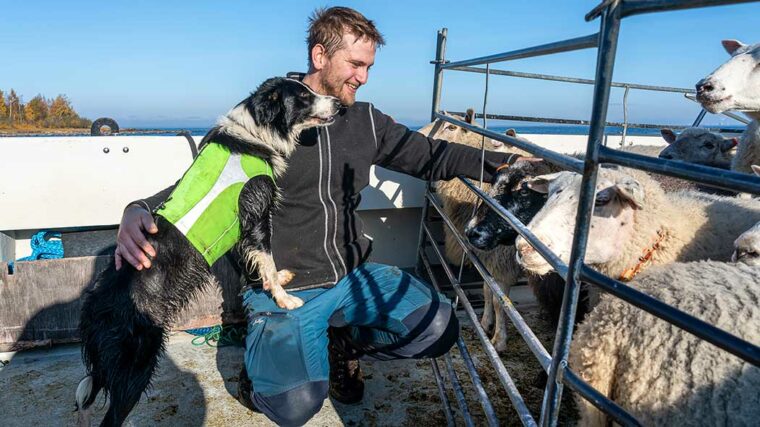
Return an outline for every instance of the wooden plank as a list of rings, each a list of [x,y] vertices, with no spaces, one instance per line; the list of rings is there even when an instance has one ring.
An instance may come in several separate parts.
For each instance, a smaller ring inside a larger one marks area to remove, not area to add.
[[[26,262],[16,262],[13,275],[8,274],[7,262],[0,262],[0,351],[5,351],[68,342],[78,339],[78,325],[82,293],[92,282],[94,278],[112,262],[112,256],[97,256]],[[222,322],[237,322],[245,319],[241,305],[239,275],[226,257],[216,264],[213,270],[222,286],[209,289],[196,296],[184,312],[179,315],[176,330],[215,325]]]

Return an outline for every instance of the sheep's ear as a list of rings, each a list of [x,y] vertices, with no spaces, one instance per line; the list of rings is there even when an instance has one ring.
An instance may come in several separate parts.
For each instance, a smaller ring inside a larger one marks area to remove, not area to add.
[[[720,149],[722,152],[726,152],[732,149],[738,145],[738,138],[734,137],[732,138],[724,138],[722,141],[720,145]]]
[[[640,209],[644,206],[645,198],[644,189],[638,181],[631,179],[627,179],[621,183],[615,185],[615,188],[619,196],[623,201],[627,202],[635,209]]]
[[[668,144],[672,144],[676,139],[676,135],[673,131],[673,130],[667,128],[663,128],[662,130],[661,128],[661,134],[664,139]]]
[[[760,176],[760,166],[758,165],[752,165],[751,167],[756,176]]]
[[[733,54],[739,49],[747,45],[737,40],[731,39],[727,39],[729,40],[722,40],[721,43],[726,51],[731,55],[735,55]]]
[[[539,193],[546,194],[548,193],[548,188],[551,182],[555,180],[559,175],[561,173],[554,173],[552,174],[542,175],[527,180],[526,184],[530,189]]]
[[[517,133],[516,133],[515,129],[511,128],[504,133],[508,136],[515,138],[517,137]]]
[[[468,108],[466,112],[465,121],[470,124],[473,124],[475,119],[475,114],[474,109],[470,108]]]

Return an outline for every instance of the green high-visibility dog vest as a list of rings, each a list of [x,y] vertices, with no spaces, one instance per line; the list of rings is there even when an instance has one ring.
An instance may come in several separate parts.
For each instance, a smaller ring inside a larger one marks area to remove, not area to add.
[[[239,210],[238,200],[245,183],[256,176],[267,175],[274,181],[274,175],[271,165],[259,157],[231,152],[227,147],[211,142],[203,148],[167,199],[156,212],[174,225],[202,255],[210,266],[228,251],[238,242],[240,237]]]

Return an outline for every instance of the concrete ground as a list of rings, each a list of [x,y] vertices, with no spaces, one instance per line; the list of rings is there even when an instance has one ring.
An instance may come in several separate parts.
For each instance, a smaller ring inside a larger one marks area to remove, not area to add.
[[[244,349],[237,347],[216,348],[191,345],[191,335],[179,333],[172,336],[153,387],[130,414],[126,426],[273,426],[263,415],[248,411],[234,398]],[[73,411],[75,390],[84,373],[78,344],[14,353],[0,353],[0,425],[9,427],[48,426],[75,426],[78,415]],[[385,362],[361,362],[366,381],[365,397],[361,405],[349,406],[326,400],[322,409],[307,425],[312,426],[358,425],[423,426],[440,426],[446,423],[430,361],[405,360]],[[511,332],[507,352],[503,359],[533,413],[537,418],[543,389],[534,384],[540,367],[517,334]],[[461,317],[462,333],[502,425],[520,425],[502,387],[481,348],[468,320]],[[512,288],[511,297],[548,348],[554,331],[543,323],[527,287]],[[476,425],[485,425],[486,421],[458,351],[454,349],[450,354]],[[464,423],[458,412],[455,398],[449,386],[448,395],[459,425]],[[93,422],[98,423],[106,410],[100,399]],[[445,373],[445,362],[441,359],[439,365]],[[569,414],[563,421],[570,421],[576,416]]]

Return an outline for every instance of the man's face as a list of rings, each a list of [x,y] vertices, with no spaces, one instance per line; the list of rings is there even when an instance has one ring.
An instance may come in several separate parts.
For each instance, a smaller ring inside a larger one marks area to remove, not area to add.
[[[359,87],[367,82],[369,70],[374,63],[376,43],[366,39],[358,39],[351,33],[343,35],[343,47],[336,52],[332,57],[325,57],[320,73],[321,79],[321,85],[326,95],[330,95],[338,98],[342,104],[349,106],[354,104],[356,93]]]

